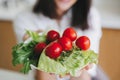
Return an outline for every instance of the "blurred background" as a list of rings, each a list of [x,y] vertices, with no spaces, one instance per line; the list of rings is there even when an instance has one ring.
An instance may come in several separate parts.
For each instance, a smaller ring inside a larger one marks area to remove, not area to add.
[[[102,25],[102,29],[103,33],[100,45],[100,51],[99,60],[99,64],[104,71],[110,78],[110,80],[120,80],[120,43],[120,8],[120,0],[93,0],[93,4],[98,10],[101,16]],[[16,38],[13,29],[13,25],[12,21],[18,13],[25,10],[32,9],[33,6],[36,1],[37,0],[0,0],[0,80],[8,80],[12,79],[17,80],[27,80],[26,77],[27,75],[22,76],[24,75],[20,73],[19,72],[20,67],[21,69],[21,65],[20,65],[16,67],[12,66],[11,59],[12,61],[12,54],[11,56],[12,46],[14,46],[16,43]]]

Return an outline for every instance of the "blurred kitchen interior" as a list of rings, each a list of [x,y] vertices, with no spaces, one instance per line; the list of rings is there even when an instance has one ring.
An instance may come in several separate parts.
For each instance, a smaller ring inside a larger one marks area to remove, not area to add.
[[[93,0],[93,4],[98,10],[101,16],[103,35],[101,40],[100,49],[99,64],[105,72],[110,78],[112,80],[120,80],[120,59],[120,8],[120,0]],[[21,68],[21,65],[16,67],[13,67],[11,63],[12,57],[11,52],[12,46],[16,44],[16,40],[14,32],[12,26],[12,21],[17,14],[22,11],[27,9],[31,9],[35,2],[35,0],[0,0],[0,80],[9,80],[14,78],[14,80],[16,80],[22,78],[24,79],[22,80],[27,80],[23,76],[22,74],[18,73],[20,68]],[[19,76],[16,75],[18,74]]]

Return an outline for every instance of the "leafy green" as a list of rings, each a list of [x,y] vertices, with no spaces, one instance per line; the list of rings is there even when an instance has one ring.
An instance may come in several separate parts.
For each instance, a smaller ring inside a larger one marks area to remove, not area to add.
[[[26,73],[28,73],[31,68],[30,69],[30,64],[32,64],[29,59],[27,59],[24,64],[22,70],[21,68],[21,72]]]
[[[18,44],[13,47],[12,52],[13,59],[12,60],[13,65],[15,66],[19,64],[23,64],[23,68],[21,70],[22,72],[26,73],[30,72],[28,71],[31,70],[30,64],[34,64],[32,65],[37,66],[38,61],[39,57],[34,54],[34,48],[37,43],[38,45],[38,41],[41,42],[45,42],[46,38],[45,40],[45,35],[37,35],[39,34],[31,31],[27,31],[27,33],[28,33],[31,38],[32,36],[32,40],[27,43],[25,43],[23,42]]]
[[[31,31],[27,30],[26,31],[26,32],[34,41],[39,42],[45,42],[46,41],[46,37],[44,33],[41,35],[40,35],[36,32]]]
[[[34,41],[29,42],[28,44],[21,43],[13,47],[13,52],[12,51],[13,59],[12,62],[15,67],[17,64],[23,64],[23,66],[24,68],[22,69],[22,72],[24,72],[24,73],[28,73],[29,70],[30,70],[31,68],[30,68],[30,64],[32,64],[32,62],[31,59],[35,61],[32,61],[37,64],[36,60],[33,58],[34,57],[34,52],[33,52],[34,51],[34,48],[37,43]],[[30,58],[32,58],[30,59]],[[35,66],[36,66],[36,65]]]
[[[97,63],[98,60],[96,59],[98,58],[97,54],[93,51],[92,50],[82,51],[76,47],[74,48],[73,49],[73,50],[67,52],[63,52],[59,58],[57,60],[51,59],[47,56],[46,57],[44,50],[42,53],[39,60],[38,65],[38,69],[46,72],[53,73],[61,75],[65,75],[66,73],[70,73],[70,75],[75,76],[77,75],[76,72],[81,69],[85,66],[90,63]]]
[[[60,75],[64,74],[65,70],[66,72],[66,67],[65,67],[60,63],[56,61],[53,59],[51,59],[44,54],[44,50],[40,57],[40,59],[38,65],[38,69],[42,71],[49,72],[49,73],[62,74]]]
[[[32,38],[29,42],[23,42],[18,44],[13,47],[12,52],[13,57],[12,62],[14,66],[18,65],[19,64],[23,64],[23,66],[21,70],[24,73],[28,73],[31,68],[30,66],[31,64],[38,67],[39,70],[51,73],[54,73],[60,75],[65,75],[66,73],[70,73],[70,75],[75,76],[76,76],[76,72],[81,69],[85,66],[90,63],[97,63],[98,61],[98,56],[95,52],[91,50],[83,51],[78,48],[73,46],[73,49],[69,51],[63,51],[59,58],[55,59],[56,60],[49,58],[49,57],[45,55],[45,49],[42,51],[44,52],[42,52],[40,57],[35,55],[34,52],[34,47],[40,42],[47,42],[46,39],[46,35],[44,34],[39,35],[38,33],[30,31],[27,30],[27,34]]]

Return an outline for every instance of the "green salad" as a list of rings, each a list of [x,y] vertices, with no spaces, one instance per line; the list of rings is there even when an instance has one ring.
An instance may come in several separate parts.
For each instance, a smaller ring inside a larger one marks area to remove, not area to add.
[[[38,33],[31,31],[27,31],[27,33],[30,37],[27,41],[20,43],[14,46],[12,50],[13,59],[12,62],[14,66],[20,64],[24,65],[22,66],[24,67],[20,70],[24,73],[28,73],[31,69],[30,65],[34,65],[38,70],[50,73],[54,73],[55,74],[64,76],[65,75],[68,73],[72,76],[76,76],[77,75],[76,72],[80,70],[86,66],[87,65],[91,63],[93,63],[97,64],[98,62],[98,56],[94,51],[89,49],[90,42],[88,40],[89,39],[85,37],[87,36],[82,36],[82,39],[81,37],[72,41],[70,38],[70,40],[63,35],[61,38],[60,35],[57,35],[57,38],[52,40],[51,34],[50,31],[46,34],[45,33],[41,33],[40,36]],[[54,32],[56,31],[51,30],[54,35]],[[87,40],[86,44],[82,44]],[[65,30],[63,34],[65,34]],[[45,45],[43,44],[44,42],[45,44]],[[68,33],[67,34],[68,36]]]

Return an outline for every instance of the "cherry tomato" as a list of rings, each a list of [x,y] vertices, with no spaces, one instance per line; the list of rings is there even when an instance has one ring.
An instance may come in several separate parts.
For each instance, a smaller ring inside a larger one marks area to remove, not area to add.
[[[68,38],[64,36],[62,38],[58,39],[58,43],[60,43],[61,47],[62,45],[63,50],[67,51],[72,49],[72,41]]]
[[[47,34],[47,38],[48,42],[51,42],[56,40],[60,38],[60,34],[56,31],[54,30],[50,30]]]
[[[62,51],[62,47],[59,43],[55,42],[52,43],[46,48],[45,53],[47,56],[53,59],[55,59],[59,57]]]
[[[77,38],[77,34],[75,30],[72,28],[68,28],[63,32],[63,36],[65,36],[69,38],[70,38],[71,41],[73,41]]]
[[[47,45],[43,42],[39,43],[35,46],[35,50],[34,48],[35,53],[39,55],[41,53],[42,53],[43,50],[46,46]]]
[[[88,37],[86,36],[83,36],[79,37],[76,41],[76,47],[77,45],[80,49],[85,50],[89,49],[90,45],[90,41]]]

